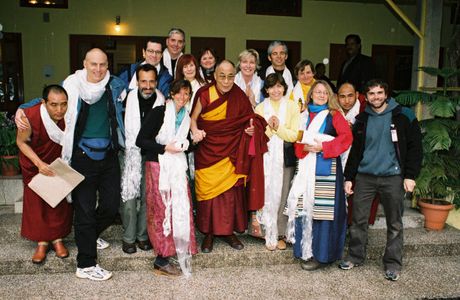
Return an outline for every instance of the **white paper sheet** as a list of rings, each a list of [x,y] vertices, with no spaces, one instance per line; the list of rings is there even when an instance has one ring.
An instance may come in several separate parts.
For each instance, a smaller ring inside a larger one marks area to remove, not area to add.
[[[28,186],[53,208],[57,206],[80,182],[84,180],[84,176],[72,168],[60,158],[58,158],[49,165],[55,173],[55,176],[46,176],[40,173],[34,176],[28,185]]]

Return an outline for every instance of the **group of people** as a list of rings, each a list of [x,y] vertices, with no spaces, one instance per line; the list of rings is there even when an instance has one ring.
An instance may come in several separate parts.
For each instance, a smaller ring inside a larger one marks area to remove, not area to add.
[[[200,252],[212,253],[215,237],[221,238],[234,249],[241,250],[244,246],[235,233],[245,233],[264,240],[268,251],[284,250],[292,243],[294,256],[301,259],[303,269],[312,271],[342,259],[347,229],[347,215],[351,217],[349,253],[338,267],[347,270],[364,263],[368,221],[374,198],[378,193],[386,215],[388,227],[387,246],[383,260],[387,279],[398,280],[402,265],[402,200],[405,193],[413,190],[421,161],[420,128],[411,110],[400,106],[389,96],[388,85],[380,80],[368,80],[359,90],[351,79],[339,84],[337,94],[323,76],[315,79],[315,67],[310,60],[302,60],[294,68],[294,77],[286,66],[288,51],[285,43],[276,40],[268,46],[268,58],[271,63],[263,76],[259,76],[259,54],[253,49],[246,49],[239,54],[236,66],[228,59],[219,60],[213,49],[204,49],[200,58],[182,53],[186,34],[175,27],[169,32],[164,51],[162,41],[149,38],[143,49],[144,61],[132,65],[118,77],[109,74],[107,54],[97,48],[87,51],[82,68],[65,79],[62,85],[51,85],[45,88],[41,97],[22,105],[16,114],[21,161],[24,177],[24,208],[21,235],[39,243],[31,261],[42,264],[51,245],[59,258],[70,255],[61,240],[69,233],[73,222],[78,251],[76,277],[94,280],[108,280],[113,274],[97,264],[97,251],[110,245],[99,237],[119,212],[123,223],[122,251],[128,254],[153,249],[156,255],[153,267],[156,274],[174,276],[191,274],[191,257],[198,252],[194,226],[204,235]],[[34,175],[57,176],[49,164],[59,156],[86,178],[55,208],[51,208],[26,185]],[[359,53],[356,46],[342,68],[342,80]],[[346,196],[354,192],[353,213],[347,209]],[[359,99],[359,91],[367,100]],[[170,259],[176,255],[178,263]]]

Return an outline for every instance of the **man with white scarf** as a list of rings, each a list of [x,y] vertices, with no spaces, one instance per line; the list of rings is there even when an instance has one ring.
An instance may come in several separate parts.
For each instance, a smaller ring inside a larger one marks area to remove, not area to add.
[[[72,194],[75,216],[74,228],[75,232],[75,239],[78,250],[76,277],[99,281],[106,280],[112,277],[112,273],[100,267],[96,262],[97,256],[96,241],[101,233],[112,224],[120,204],[120,168],[117,152],[123,142],[124,127],[122,116],[122,102],[125,96],[125,85],[118,77],[112,76],[108,70],[108,63],[107,56],[101,49],[93,48],[87,52],[83,62],[84,68],[67,77],[62,84],[69,94],[69,107],[65,117],[66,125],[64,136],[62,158],[70,163],[73,168],[85,176],[85,180],[77,186]]]
[[[122,250],[128,254],[132,254],[136,252],[136,241],[139,248],[145,251],[153,249],[147,234],[146,213],[145,188],[145,170],[144,166],[145,158],[141,153],[141,149],[135,145],[136,139],[142,124],[149,112],[156,106],[164,105],[165,99],[162,93],[156,88],[157,82],[157,75],[156,68],[149,64],[142,64],[137,67],[136,72],[137,83],[135,88],[129,92],[126,102],[125,119],[125,125],[126,147],[124,158],[122,181],[122,202],[120,208],[120,213],[123,225]]]
[[[274,41],[270,43],[270,44],[267,50],[268,56],[268,60],[272,63],[266,70],[265,76],[275,72],[280,73],[283,77],[288,87],[287,91],[287,95],[290,95],[294,87],[291,71],[286,67],[286,61],[288,57],[288,50],[287,46],[284,42],[278,41]]]
[[[183,30],[179,28],[172,28],[169,32],[166,40],[166,44],[167,48],[163,52],[163,62],[164,66],[168,69],[170,75],[174,78],[175,76],[176,64],[179,58],[183,54],[182,52],[185,46],[185,34]]]
[[[355,123],[355,118],[360,112],[364,110],[364,106],[358,100],[359,93],[355,89],[353,85],[349,83],[345,83],[340,86],[337,94],[337,98],[340,106],[342,108],[345,118],[351,126]],[[343,170],[345,167],[346,163],[349,153],[349,149],[341,155]]]

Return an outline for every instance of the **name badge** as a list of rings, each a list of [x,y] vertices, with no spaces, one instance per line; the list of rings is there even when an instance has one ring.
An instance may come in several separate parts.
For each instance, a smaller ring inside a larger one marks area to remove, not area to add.
[[[398,142],[397,132],[394,124],[391,124],[391,130],[390,128],[392,142]]]

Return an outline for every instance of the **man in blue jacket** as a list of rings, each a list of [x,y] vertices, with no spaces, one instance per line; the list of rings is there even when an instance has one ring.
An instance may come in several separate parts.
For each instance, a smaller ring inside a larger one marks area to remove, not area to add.
[[[163,52],[162,48],[162,44],[159,40],[154,38],[149,38],[144,46],[143,53],[144,61],[140,63],[131,64],[128,70],[123,71],[119,76],[125,83],[129,91],[137,87],[136,69],[140,65],[146,64],[150,64],[156,68],[158,76],[157,79],[157,89],[160,90],[163,95],[168,99],[170,86],[173,78],[168,71],[168,69],[163,65],[162,60]]]
[[[404,206],[403,201],[405,193],[411,193],[415,186],[415,179],[420,172],[422,157],[421,131],[417,120],[411,110],[401,106],[392,98],[388,98],[388,84],[379,80],[370,80],[366,85],[364,90],[368,104],[364,112],[359,114],[353,127],[353,142],[344,173],[345,179],[344,189],[347,194],[354,194],[352,224],[350,228],[349,251],[348,255],[339,265],[340,269],[348,270],[365,262],[368,222],[372,201],[377,193],[380,195],[380,203],[384,206],[387,228],[387,240],[383,262],[385,270],[385,278],[394,281],[399,279],[402,267],[403,233],[402,215]],[[351,183],[355,179],[355,187],[353,192]]]
[[[73,191],[72,195],[67,197],[73,201],[75,215],[74,220],[75,241],[78,249],[76,277],[99,281],[107,280],[112,277],[112,273],[102,268],[96,263],[97,255],[97,239],[102,232],[112,224],[120,204],[120,167],[118,159],[118,151],[124,143],[123,105],[122,101],[126,98],[125,84],[117,77],[110,75],[107,56],[101,49],[93,48],[87,52],[83,63],[84,68],[67,77],[63,82],[63,86],[68,94],[68,107],[65,117],[65,129],[61,143],[62,147],[62,159],[71,164],[73,168],[86,177]],[[19,131],[30,126],[27,120],[20,121],[24,115],[22,108],[29,107],[39,103],[39,99],[35,99],[20,107],[16,115],[16,121]]]

